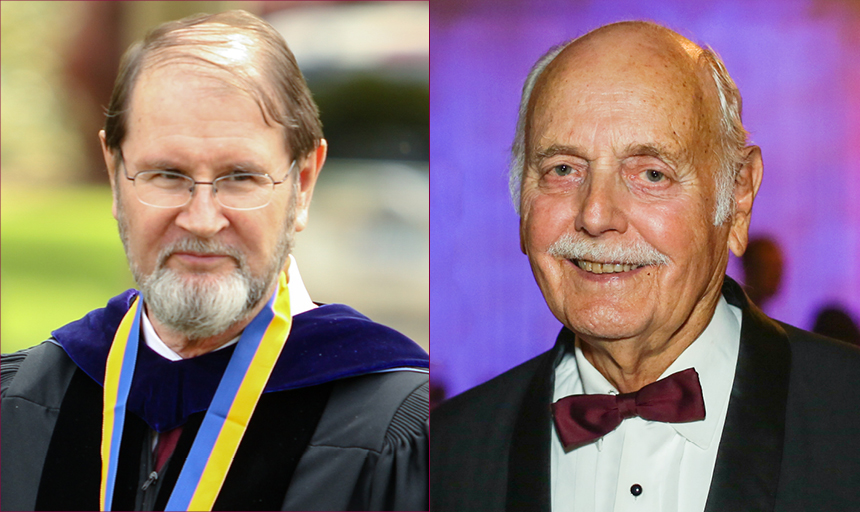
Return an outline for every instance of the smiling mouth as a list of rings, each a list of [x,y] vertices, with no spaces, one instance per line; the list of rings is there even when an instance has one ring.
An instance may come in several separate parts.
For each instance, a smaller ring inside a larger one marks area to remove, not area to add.
[[[614,263],[605,263],[582,260],[569,260],[581,269],[588,272],[596,274],[604,274],[628,272],[645,266],[646,265]]]

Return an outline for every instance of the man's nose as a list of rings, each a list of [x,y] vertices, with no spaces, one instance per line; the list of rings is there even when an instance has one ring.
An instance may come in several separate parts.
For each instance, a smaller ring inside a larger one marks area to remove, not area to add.
[[[202,185],[198,184],[194,189],[191,199],[182,209],[176,219],[176,225],[202,238],[209,238],[215,235],[230,223],[223,213],[224,207],[216,200],[212,185]]]
[[[625,232],[627,227],[627,220],[621,208],[621,198],[623,184],[617,183],[617,173],[607,173],[603,175],[591,174],[583,185],[578,191],[575,199],[578,203],[578,211],[575,222],[576,229],[595,237],[610,231]]]

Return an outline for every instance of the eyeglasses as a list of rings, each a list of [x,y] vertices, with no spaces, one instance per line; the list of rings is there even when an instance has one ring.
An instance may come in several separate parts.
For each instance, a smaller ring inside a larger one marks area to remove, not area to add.
[[[140,171],[132,177],[128,177],[128,170],[122,159],[126,179],[132,181],[140,203],[159,208],[172,208],[181,207],[189,203],[197,185],[212,185],[216,201],[225,208],[236,210],[252,210],[265,207],[270,202],[274,187],[286,181],[297,161],[293,160],[283,180],[276,181],[268,174],[244,172],[236,172],[222,176],[210,182],[198,181],[186,175],[171,171],[152,170]]]

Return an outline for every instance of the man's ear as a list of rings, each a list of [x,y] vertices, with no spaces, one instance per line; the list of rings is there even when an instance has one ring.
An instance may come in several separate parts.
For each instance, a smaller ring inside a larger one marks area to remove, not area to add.
[[[736,210],[732,219],[728,242],[729,248],[736,256],[741,257],[746,249],[748,241],[748,233],[753,203],[762,181],[763,167],[761,152],[759,146],[750,146],[746,148],[745,162],[738,174],[735,182],[734,197],[736,204]]]
[[[297,232],[303,230],[307,225],[308,221],[309,209],[315,184],[319,174],[325,162],[327,153],[327,140],[321,139],[316,148],[307,155],[301,164],[301,168],[297,169],[298,173],[297,179],[299,179],[298,196],[296,202],[296,207],[295,228]]]
[[[100,130],[98,134],[104,159],[106,166],[112,191],[112,213],[115,219],[117,216],[118,184],[116,181],[116,161],[114,153],[111,149],[107,147],[106,140],[106,135],[104,130]]]
[[[526,248],[525,242],[524,221],[521,213],[519,221],[519,229],[520,247],[521,251],[524,255],[528,255]]]

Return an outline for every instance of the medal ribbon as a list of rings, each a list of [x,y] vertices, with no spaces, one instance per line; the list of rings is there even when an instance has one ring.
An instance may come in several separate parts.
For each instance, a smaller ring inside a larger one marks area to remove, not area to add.
[[[103,425],[101,448],[102,468],[100,492],[100,510],[110,510],[116,477],[116,467],[124,424],[125,410],[137,354],[137,341],[139,336],[141,304],[140,297],[137,297],[122,320],[114,338],[107,360],[104,388]]]
[[[204,418],[166,506],[166,510],[211,510],[220,491],[247,426],[287,338],[292,323],[286,273],[281,272],[278,289],[266,306],[245,329],[235,349]],[[102,461],[101,510],[110,510],[114,487],[126,403],[134,368],[139,338],[140,301],[136,300],[120,324],[108,357],[104,388],[105,398],[102,443]]]

